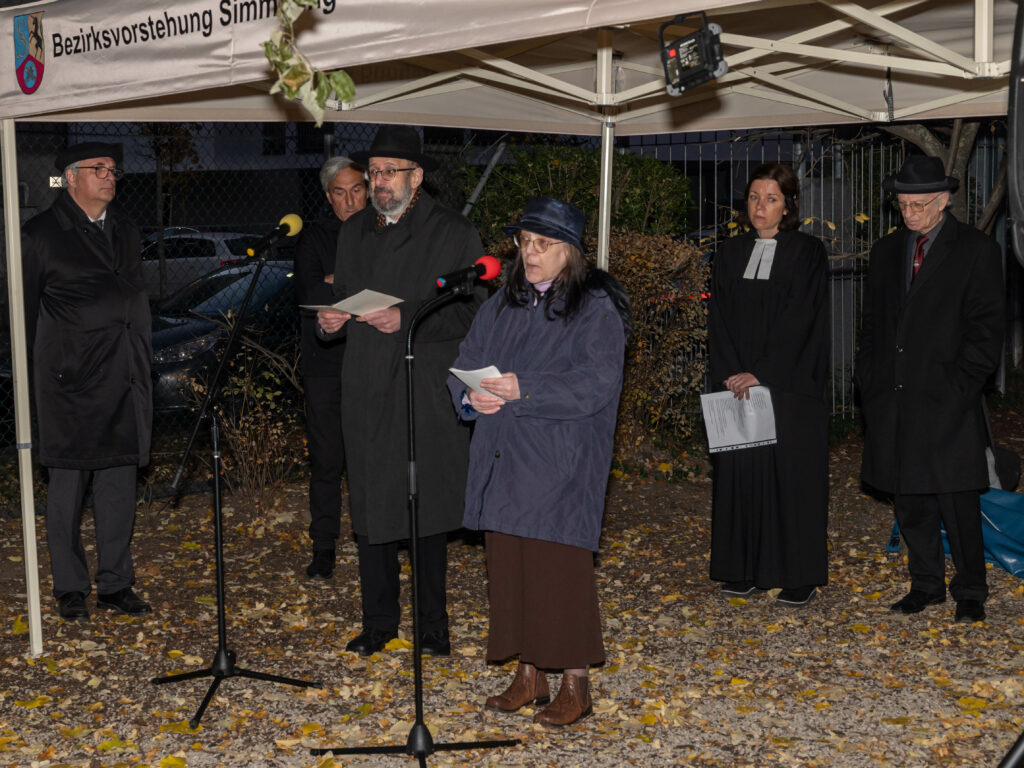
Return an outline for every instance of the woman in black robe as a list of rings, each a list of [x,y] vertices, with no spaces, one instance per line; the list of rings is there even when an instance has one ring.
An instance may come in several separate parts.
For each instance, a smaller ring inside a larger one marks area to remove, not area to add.
[[[749,397],[749,387],[761,385],[770,391],[776,424],[777,444],[718,453],[714,455],[711,563],[710,578],[723,582],[723,596],[746,596],[779,586],[778,602],[798,606],[807,604],[827,581],[827,544],[828,472],[826,390],[829,356],[827,257],[821,240],[799,232],[798,179],[790,167],[770,162],[754,169],[746,191],[747,216],[753,231],[726,241],[715,256],[709,320],[710,378],[716,391],[730,390],[737,398]]]

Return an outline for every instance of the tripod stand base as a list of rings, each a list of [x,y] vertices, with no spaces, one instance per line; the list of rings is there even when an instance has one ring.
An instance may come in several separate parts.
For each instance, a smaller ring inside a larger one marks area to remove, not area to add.
[[[520,745],[520,740],[504,740],[442,743],[434,744],[426,724],[418,723],[411,728],[406,745],[317,748],[309,750],[312,756],[321,756],[327,754],[343,755],[348,754],[405,754],[419,758],[422,765],[424,758],[435,752],[510,747]]]
[[[214,660],[210,667],[200,670],[154,678],[150,682],[155,685],[212,677],[213,679],[195,715],[189,722],[190,728],[196,728],[222,681],[231,677],[243,677],[262,680],[300,687],[315,688],[322,688],[323,684],[243,669],[235,666],[236,654],[232,650],[222,647],[216,652]]]
[[[435,744],[426,725],[419,721],[411,728],[405,745],[316,748],[310,750],[311,756],[320,756],[328,754],[342,755],[365,754],[404,754],[417,758],[421,766],[426,766],[425,758],[435,752],[510,747],[520,745],[520,740],[502,740],[444,743]]]

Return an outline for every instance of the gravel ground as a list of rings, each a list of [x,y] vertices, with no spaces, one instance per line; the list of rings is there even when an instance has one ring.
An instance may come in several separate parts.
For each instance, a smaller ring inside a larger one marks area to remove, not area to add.
[[[887,607],[908,588],[902,555],[884,553],[892,518],[889,504],[863,493],[858,481],[859,445],[852,439],[831,454],[830,583],[807,608],[784,608],[770,594],[724,601],[708,579],[710,483],[697,466],[696,478],[670,481],[626,476],[612,482],[598,570],[609,662],[592,675],[596,714],[564,730],[533,726],[529,710],[505,716],[483,710],[483,698],[503,688],[512,669],[485,666],[486,589],[482,547],[463,539],[451,545],[450,600],[454,654],[424,661],[424,716],[438,743],[512,738],[522,742],[515,747],[435,752],[424,761],[433,766],[833,766],[995,766],[1021,733],[1024,675],[1021,656],[1024,591],[1019,580],[992,568],[986,623],[955,625],[951,601],[913,617],[894,616]],[[196,730],[188,725],[209,684],[202,680],[154,687],[151,677],[208,667],[217,646],[210,498],[190,495],[177,506],[158,501],[140,508],[134,547],[141,591],[154,605],[154,613],[142,619],[96,614],[86,624],[62,622],[49,595],[48,562],[41,529],[44,655],[33,660],[27,654],[20,520],[2,519],[3,605],[0,610],[0,766],[386,766],[416,763],[405,755],[310,756],[310,747],[404,745],[414,718],[411,654],[404,641],[367,660],[343,651],[359,625],[354,544],[344,545],[334,579],[310,582],[300,573],[307,561],[304,488],[282,488],[270,510],[258,515],[239,498],[226,498],[227,640],[241,668],[323,682],[323,689],[304,689],[241,677],[225,679]],[[1021,452],[1019,419],[1000,421],[998,432]]]

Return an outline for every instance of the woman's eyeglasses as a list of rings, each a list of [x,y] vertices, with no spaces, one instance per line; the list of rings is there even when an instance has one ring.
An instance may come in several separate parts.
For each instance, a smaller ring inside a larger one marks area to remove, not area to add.
[[[518,233],[513,235],[513,239],[515,243],[520,249],[525,250],[528,246],[532,245],[535,251],[539,254],[544,254],[551,245],[560,244],[565,241],[551,240],[542,238],[526,237]]]

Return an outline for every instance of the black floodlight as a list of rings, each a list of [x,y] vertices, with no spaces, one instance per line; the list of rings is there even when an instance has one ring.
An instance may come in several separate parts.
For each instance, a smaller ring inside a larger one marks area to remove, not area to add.
[[[668,26],[682,24],[690,14],[679,15],[674,19],[661,25],[659,29],[659,40],[661,47],[661,58],[665,72],[667,93],[671,96],[677,96],[709,80],[724,75],[729,69],[722,56],[720,38],[722,28],[716,23],[708,23],[705,12],[701,11],[703,26],[692,33],[668,43],[664,40],[664,31]]]

